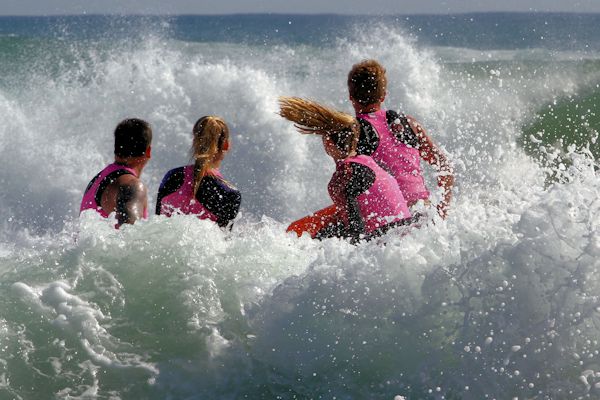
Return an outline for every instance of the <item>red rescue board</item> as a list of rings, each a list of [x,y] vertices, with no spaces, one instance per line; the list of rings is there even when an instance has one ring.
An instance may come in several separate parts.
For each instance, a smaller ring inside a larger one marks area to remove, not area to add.
[[[311,238],[314,238],[321,229],[338,221],[337,209],[335,205],[331,205],[312,214],[304,217],[293,222],[287,228],[286,232],[295,232],[300,238],[305,231],[310,234]]]

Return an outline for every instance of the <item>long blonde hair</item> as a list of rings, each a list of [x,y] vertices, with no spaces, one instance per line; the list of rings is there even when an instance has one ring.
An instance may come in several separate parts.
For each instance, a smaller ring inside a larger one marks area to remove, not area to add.
[[[300,133],[309,134],[328,135],[334,142],[339,149],[349,153],[355,150],[358,142],[358,124],[355,118],[348,114],[322,105],[316,102],[296,97],[280,97],[278,101],[280,108],[279,115],[288,120],[294,122],[294,126],[298,129]]]
[[[193,128],[193,141],[191,151],[191,155],[194,162],[194,183],[193,192],[195,196],[202,180],[211,166],[211,163],[219,153],[223,151],[225,143],[229,141],[229,128],[222,118],[215,116],[204,116],[197,121]]]

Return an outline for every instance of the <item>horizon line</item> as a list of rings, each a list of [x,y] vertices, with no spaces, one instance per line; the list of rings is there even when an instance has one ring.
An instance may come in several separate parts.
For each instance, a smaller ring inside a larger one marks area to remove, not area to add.
[[[522,14],[533,15],[537,14],[552,15],[575,15],[579,16],[588,15],[600,15],[600,11],[580,12],[582,11],[543,11],[532,10],[528,11],[476,11],[441,13],[417,13],[381,14],[377,13],[363,14],[348,14],[327,12],[325,13],[295,13],[273,12],[251,12],[229,13],[212,13],[208,14],[192,13],[121,13],[117,12],[95,13],[68,13],[62,14],[58,13],[44,14],[0,14],[0,18],[39,17],[185,17],[189,16],[204,17],[248,16],[324,16],[347,17],[384,17],[388,18],[399,17],[424,16],[446,16],[450,17],[455,16],[478,15],[501,14]]]

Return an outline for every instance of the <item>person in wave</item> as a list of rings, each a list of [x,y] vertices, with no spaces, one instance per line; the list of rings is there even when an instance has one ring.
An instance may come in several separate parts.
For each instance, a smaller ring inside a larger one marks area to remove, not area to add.
[[[357,152],[371,157],[382,167],[395,177],[409,207],[422,200],[428,205],[430,194],[424,183],[420,163],[421,158],[438,171],[437,184],[443,191],[441,202],[436,206],[441,217],[446,217],[451,198],[454,181],[453,170],[443,152],[433,142],[418,122],[412,117],[382,108],[382,104],[386,96],[387,81],[385,68],[374,60],[366,60],[353,66],[348,75],[349,96],[360,124],[360,134]]]
[[[348,238],[354,243],[381,235],[392,227],[411,222],[411,215],[406,202],[394,178],[377,164],[370,156],[357,154],[356,150],[358,142],[359,128],[356,119],[349,115],[323,106],[317,103],[299,98],[283,97],[279,100],[281,116],[295,123],[296,128],[302,133],[321,135],[326,153],[334,159],[336,167],[335,171],[328,185],[328,191],[337,211],[337,222],[327,225],[317,233],[316,238],[322,238],[334,236]]]
[[[228,126],[221,118],[213,116],[206,116],[199,119],[194,126],[193,131],[192,156],[194,163],[190,165],[179,167],[171,170],[165,175],[159,188],[156,207],[156,214],[170,216],[175,213],[186,214],[196,214],[198,218],[212,220],[222,227],[231,227],[233,221],[237,215],[241,204],[241,195],[239,191],[223,178],[218,169],[230,145],[230,138]]]
[[[115,212],[117,220],[116,228],[123,224],[132,224],[140,218],[147,218],[147,189],[140,179],[142,171],[151,157],[152,130],[149,124],[141,119],[132,118],[124,120],[118,124],[114,132],[114,162],[106,167],[91,180],[84,193],[80,208],[80,213],[89,209],[93,209],[106,218]]]

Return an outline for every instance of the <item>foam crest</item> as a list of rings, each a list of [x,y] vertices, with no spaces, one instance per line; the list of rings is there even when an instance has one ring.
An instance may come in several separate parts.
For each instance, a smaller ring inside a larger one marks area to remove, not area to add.
[[[150,40],[142,48],[117,47],[106,53],[104,49],[89,49],[82,57],[87,61],[74,69],[68,68],[49,80],[36,79],[35,97],[29,97],[32,92],[24,92],[12,103],[3,102],[7,111],[2,115],[22,116],[5,121],[5,152],[14,167],[4,172],[10,189],[5,192],[8,204],[14,203],[16,210],[10,213],[23,225],[43,230],[62,226],[63,220],[74,217],[81,193],[87,182],[110,159],[112,138],[111,134],[117,122],[125,117],[136,116],[150,120],[154,130],[154,157],[144,173],[152,199],[162,176],[169,169],[189,162],[192,126],[200,116],[210,114],[222,115],[232,128],[233,147],[223,166],[224,173],[244,192],[244,208],[254,215],[270,214],[275,216],[288,215],[302,207],[302,212],[308,212],[297,199],[300,194],[313,201],[325,194],[324,190],[312,195],[306,190],[310,178],[298,180],[326,157],[322,152],[315,157],[308,157],[314,146],[294,132],[292,127],[276,115],[276,97],[286,91],[271,74],[276,65],[251,66],[246,64],[244,56],[228,55],[232,59],[224,60],[213,53],[214,46],[185,45],[173,41],[169,46]],[[40,205],[31,210],[20,198],[24,191]],[[44,173],[33,177],[25,176],[23,172],[43,168]],[[316,171],[316,177],[324,181],[327,172]],[[33,110],[29,107],[34,101],[37,105]],[[77,56],[80,49],[73,50]]]
[[[495,177],[499,169],[521,162],[520,149],[510,146],[519,132],[518,126],[532,110],[531,100],[516,92],[521,80],[505,78],[501,68],[498,76],[489,71],[489,79],[456,73],[440,64],[432,50],[420,49],[398,29],[380,26],[373,29],[372,41],[348,40],[331,49],[304,46],[263,48],[259,47],[179,42],[150,37],[141,48],[118,42],[112,47],[68,47],[61,50],[79,62],[64,67],[57,75],[32,77],[32,90],[12,94],[13,99],[2,102],[6,115],[17,116],[5,121],[5,154],[12,168],[3,172],[7,185],[5,207],[9,207],[18,225],[40,232],[50,229],[60,230],[64,222],[76,215],[82,191],[89,179],[110,160],[113,128],[122,117],[135,116],[150,120],[155,133],[153,158],[144,172],[152,202],[162,175],[169,169],[189,162],[190,132],[194,122],[204,114],[222,115],[232,128],[233,147],[223,165],[223,172],[244,194],[243,209],[247,215],[259,218],[264,214],[279,219],[290,219],[326,205],[326,183],[333,166],[322,150],[320,141],[297,134],[291,125],[276,115],[276,97],[283,94],[310,97],[349,111],[344,85],[348,67],[332,61],[348,54],[356,61],[368,57],[378,58],[387,66],[390,84],[388,106],[417,116],[433,136],[455,159],[461,185],[469,181],[484,184]],[[549,97],[558,90],[558,84],[542,90],[533,97]],[[321,64],[298,65],[294,60],[306,58],[323,59]],[[26,177],[24,171],[42,169],[45,173]],[[23,192],[36,203],[22,200]],[[280,65],[292,66],[290,70],[281,70]],[[532,87],[546,87],[542,81]]]

